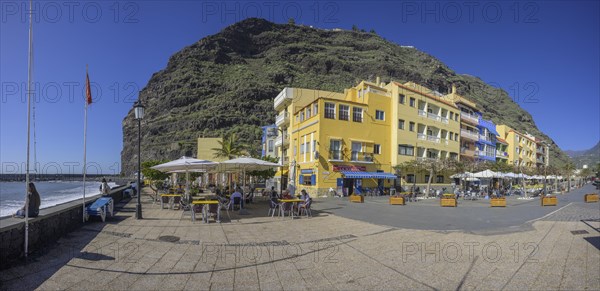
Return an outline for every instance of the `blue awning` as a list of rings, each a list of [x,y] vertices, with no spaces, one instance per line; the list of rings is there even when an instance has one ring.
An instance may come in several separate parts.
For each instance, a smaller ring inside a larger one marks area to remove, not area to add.
[[[379,179],[395,179],[397,178],[394,174],[381,172],[373,172],[351,171],[341,171],[345,178],[349,178],[362,179],[366,178]]]

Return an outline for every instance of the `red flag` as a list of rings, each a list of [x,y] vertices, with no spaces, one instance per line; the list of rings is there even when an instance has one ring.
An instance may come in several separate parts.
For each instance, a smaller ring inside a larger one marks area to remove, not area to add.
[[[91,104],[92,102],[91,88],[90,84],[89,77],[88,73],[86,71],[86,99],[87,105]]]

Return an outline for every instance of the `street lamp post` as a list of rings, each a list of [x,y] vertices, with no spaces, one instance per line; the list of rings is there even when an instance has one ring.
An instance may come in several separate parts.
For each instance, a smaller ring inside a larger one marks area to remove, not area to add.
[[[138,96],[138,100],[134,104],[134,108],[135,118],[138,122],[138,163],[137,186],[137,196],[136,215],[136,219],[143,219],[142,213],[141,198],[141,121],[144,116],[144,107],[141,101]]]

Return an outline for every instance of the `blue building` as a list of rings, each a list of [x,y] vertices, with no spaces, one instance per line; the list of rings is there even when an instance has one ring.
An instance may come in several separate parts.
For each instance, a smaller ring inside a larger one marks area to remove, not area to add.
[[[480,160],[488,161],[492,162],[496,162],[496,144],[497,142],[496,137],[498,134],[496,130],[496,125],[492,121],[483,119],[481,116],[481,113],[477,112],[479,118],[479,122],[477,127],[479,130],[479,139],[476,143],[477,150],[476,155],[479,161]]]
[[[277,157],[277,152],[275,148],[275,142],[277,138],[278,134],[278,130],[276,124],[261,127],[263,133],[262,134],[261,144],[262,146],[261,153],[261,157],[269,156],[273,157]]]

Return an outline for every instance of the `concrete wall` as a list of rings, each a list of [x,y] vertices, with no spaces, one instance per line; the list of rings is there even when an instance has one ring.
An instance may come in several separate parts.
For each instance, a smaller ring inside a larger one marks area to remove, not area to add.
[[[49,244],[56,242],[60,237],[84,225],[82,218],[82,210],[81,200],[78,200],[40,210],[40,216],[29,220],[29,254],[33,253],[42,249]],[[24,242],[25,224],[24,219],[8,217],[0,220],[0,269],[6,269],[24,257]],[[115,204],[123,200],[123,190],[129,188],[129,184],[124,186],[118,186],[112,189],[111,194]],[[100,195],[89,197],[89,201],[86,205],[93,203]]]

